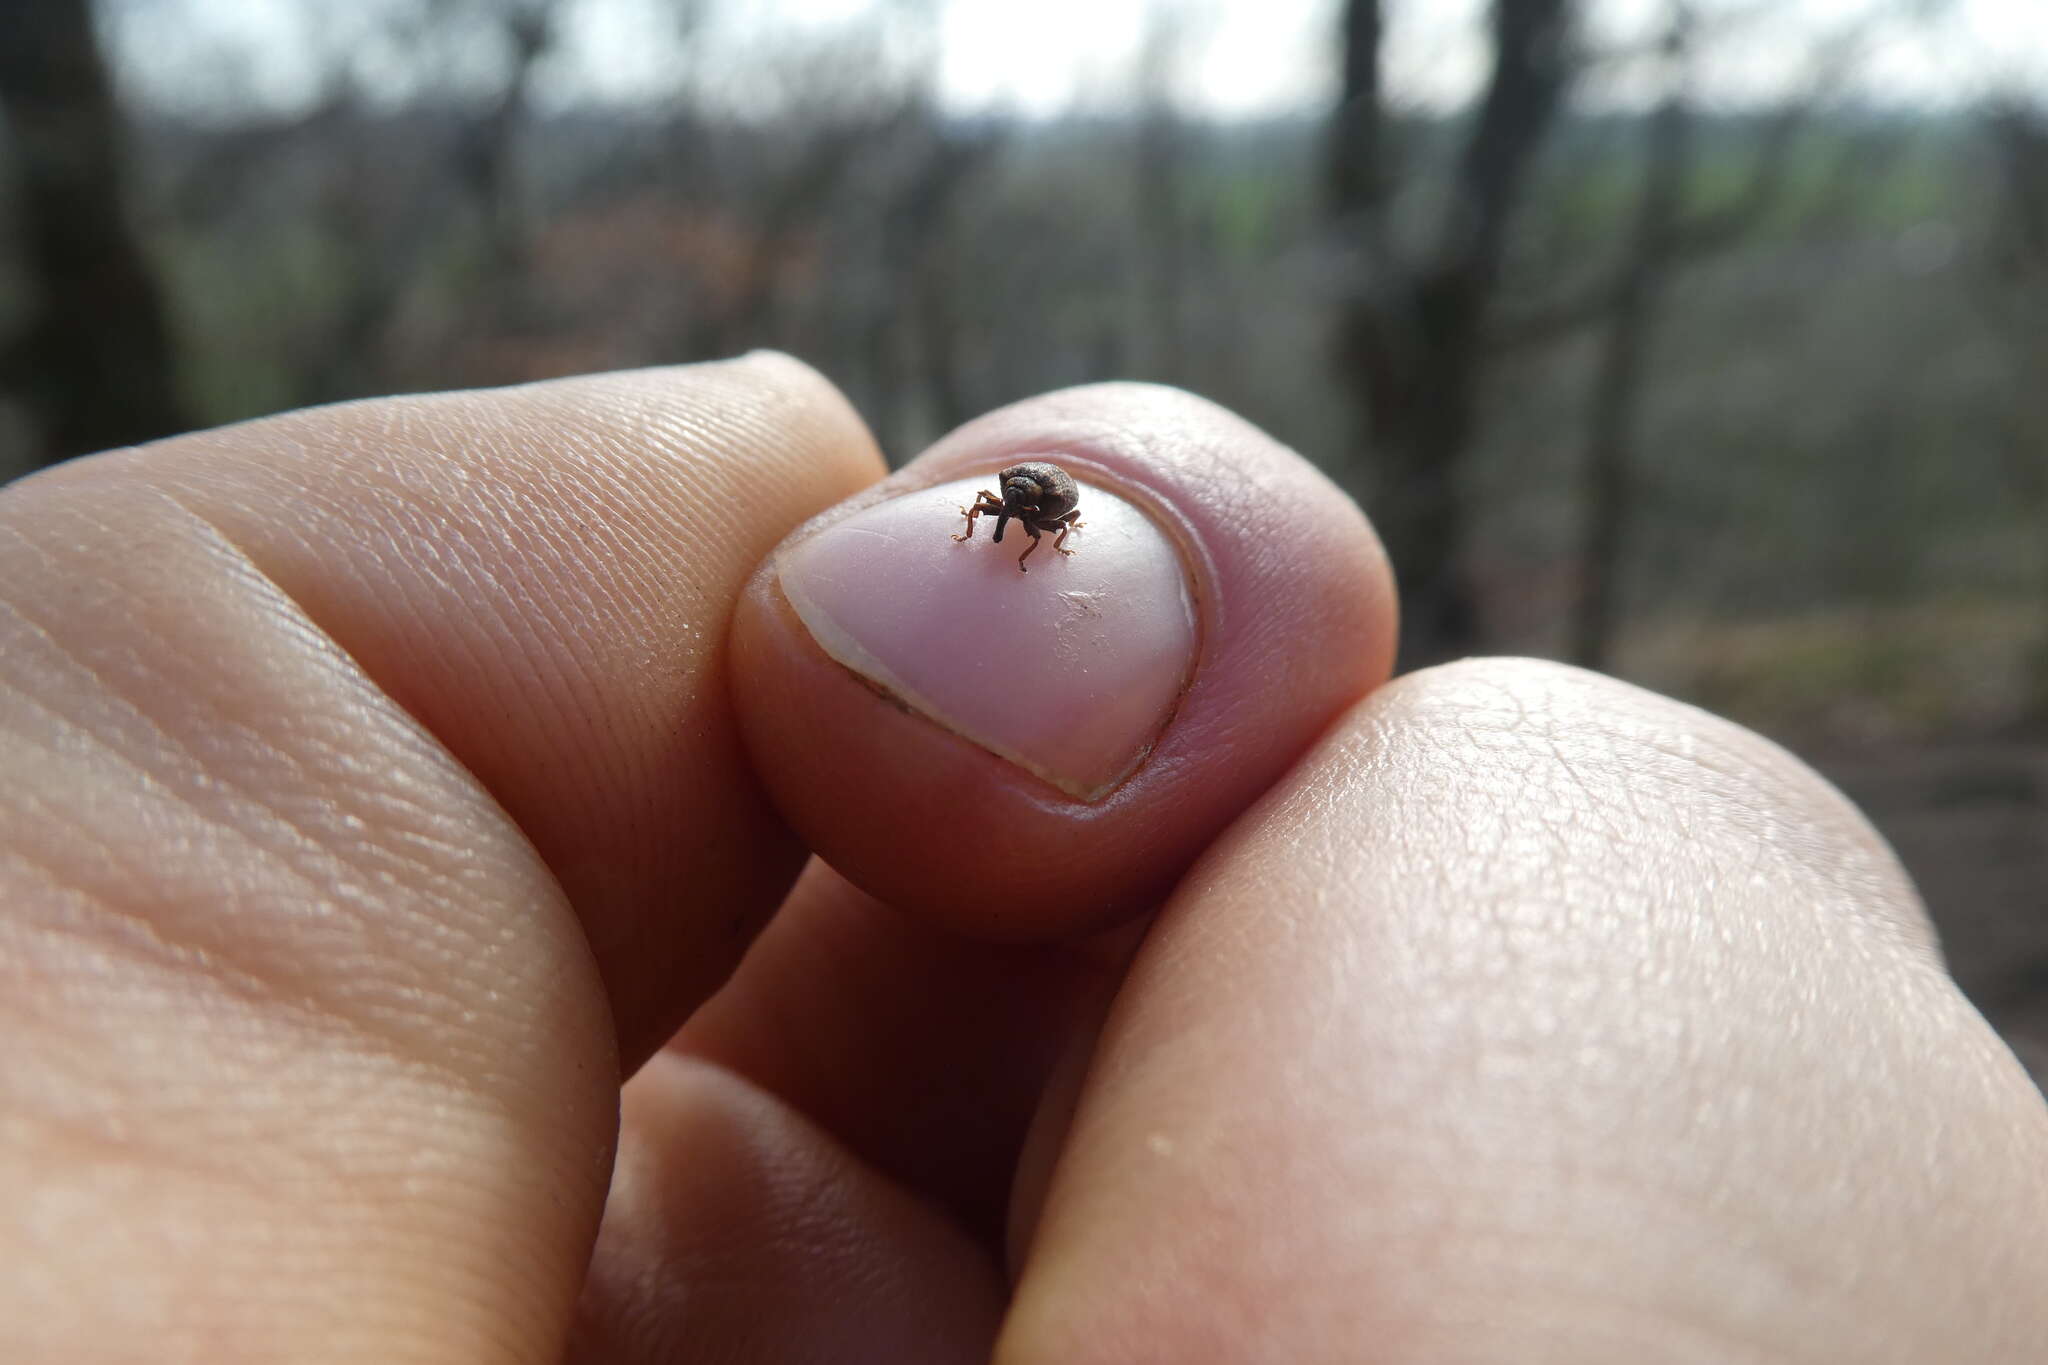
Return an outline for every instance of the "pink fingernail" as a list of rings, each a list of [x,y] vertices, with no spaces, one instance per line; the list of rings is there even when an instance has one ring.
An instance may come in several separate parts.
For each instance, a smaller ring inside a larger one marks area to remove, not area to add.
[[[997,487],[994,468],[984,477],[953,482],[891,499],[840,521],[784,552],[777,563],[781,589],[825,653],[941,725],[1083,800],[1098,800],[1137,768],[1169,717],[1192,668],[1197,631],[1182,557],[1159,525],[1129,501],[1083,483],[1078,507],[1083,526],[1066,541],[1073,556],[1055,554],[1048,534],[1020,574],[1017,557],[1031,541],[1014,521],[1000,545],[991,540],[993,517],[984,517],[968,542],[954,541],[978,489]]]

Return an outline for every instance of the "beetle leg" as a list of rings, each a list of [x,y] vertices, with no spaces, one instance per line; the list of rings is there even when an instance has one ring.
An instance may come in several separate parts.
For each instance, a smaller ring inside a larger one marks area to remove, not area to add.
[[[1020,523],[1030,535],[1031,542],[1019,557],[1018,562],[1020,572],[1029,572],[1023,561],[1039,546],[1041,538],[1038,528],[1020,519]]]
[[[1063,555],[1071,556],[1075,551],[1063,548],[1068,534],[1075,529],[1080,529],[1085,525],[1078,520],[1078,508],[1055,518],[1041,520],[1036,524],[1044,531],[1058,533],[1053,547]]]
[[[951,537],[957,541],[965,541],[971,539],[976,519],[985,512],[1002,509],[1002,503],[986,490],[978,492],[976,502],[972,508],[963,507],[958,510],[966,517],[966,532]],[[996,539],[1000,539],[1000,526]]]

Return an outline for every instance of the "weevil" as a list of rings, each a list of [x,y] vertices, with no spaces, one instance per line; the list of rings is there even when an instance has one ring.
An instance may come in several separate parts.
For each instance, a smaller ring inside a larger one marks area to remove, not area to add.
[[[1070,531],[1082,528],[1077,505],[1079,493],[1073,478],[1059,466],[1045,461],[1030,461],[1003,468],[998,475],[1001,494],[980,490],[973,506],[958,509],[967,519],[965,532],[951,537],[956,541],[971,540],[977,518],[985,513],[997,515],[993,541],[1000,543],[1008,522],[1014,517],[1032,539],[1017,560],[1020,572],[1029,572],[1024,562],[1038,547],[1042,532],[1057,532],[1053,548],[1064,556],[1076,553],[1063,545]]]

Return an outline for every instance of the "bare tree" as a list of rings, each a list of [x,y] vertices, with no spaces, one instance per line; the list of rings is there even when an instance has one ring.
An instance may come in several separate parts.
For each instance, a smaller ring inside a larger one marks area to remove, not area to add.
[[[1582,582],[1572,621],[1571,658],[1588,668],[1607,668],[1614,632],[1623,541],[1631,505],[1629,450],[1641,386],[1677,246],[1676,232],[1691,168],[1692,116],[1687,88],[1695,16],[1689,3],[1673,3],[1663,46],[1666,92],[1645,123],[1642,179],[1629,248],[1612,290],[1609,319],[1601,341],[1590,411],[1584,507],[1585,538],[1581,559]]]
[[[1997,173],[1998,209],[1995,245],[1991,260],[1995,309],[2017,356],[2019,373],[2039,375],[2048,353],[2039,320],[2048,312],[2048,112],[2028,101],[2005,98],[1989,109],[1985,122]],[[2017,396],[2017,430],[2008,461],[2010,483],[2044,529],[2041,542],[2048,543],[2048,408],[2035,391]],[[2031,690],[2026,721],[2036,726],[2048,725],[2048,633],[2034,647]]]
[[[1171,8],[1157,5],[1151,12],[1138,60],[1133,183],[1138,258],[1136,271],[1141,297],[1140,315],[1148,377],[1166,383],[1185,383],[1183,295],[1186,285],[1186,244],[1183,220],[1185,134],[1175,87],[1184,35],[1181,15]]]
[[[465,184],[483,226],[485,273],[501,278],[512,270],[523,239],[514,171],[518,137],[529,111],[533,72],[554,41],[558,0],[495,0],[485,18],[499,28],[508,56],[507,74],[498,91],[461,129],[452,157],[454,171]]]
[[[421,281],[424,264],[444,240],[453,197],[449,183],[436,179],[431,159],[417,156],[402,160],[391,155],[394,135],[350,88],[338,107],[317,207],[329,244],[343,263],[344,291],[321,325],[304,338],[298,362],[299,402],[321,402],[361,396],[387,386],[383,361],[385,341],[404,302]]]
[[[1328,172],[1330,205],[1342,231],[1368,238],[1368,251],[1378,245],[1388,172],[1384,163],[1384,118],[1381,65],[1385,26],[1381,0],[1347,0],[1340,14],[1341,96],[1331,124]],[[1377,252],[1367,258],[1377,263]]]
[[[1460,486],[1471,444],[1486,353],[1487,326],[1511,229],[1534,160],[1561,106],[1572,71],[1570,44],[1573,10],[1569,0],[1495,0],[1489,17],[1494,57],[1489,80],[1452,172],[1447,201],[1431,239],[1412,262],[1391,243],[1384,212],[1391,189],[1379,71],[1384,25],[1379,0],[1347,0],[1342,17],[1344,89],[1333,127],[1331,185],[1339,228],[1356,247],[1362,266],[1341,309],[1335,355],[1345,391],[1363,400],[1358,440],[1375,470],[1374,509],[1403,586],[1404,661],[1413,666],[1469,651],[1477,642],[1478,612],[1462,560],[1469,518]]]
[[[1694,0],[1672,0],[1658,50],[1663,96],[1642,123],[1642,168],[1634,214],[1617,268],[1586,299],[1518,320],[1519,337],[1556,335],[1585,321],[1600,323],[1597,368],[1588,408],[1579,589],[1570,624],[1569,657],[1588,668],[1604,669],[1612,665],[1628,531],[1635,518],[1637,495],[1632,451],[1666,299],[1682,270],[1743,240],[1782,195],[1791,150],[1800,131],[1851,67],[1877,10],[1859,17],[1819,46],[1812,74],[1763,125],[1747,181],[1717,209],[1688,214],[1685,202],[1694,171],[1695,113],[1690,92],[1701,24]]]
[[[943,109],[939,89],[943,50],[943,12],[938,0],[893,0],[883,11],[884,22],[893,22],[905,49],[903,106],[889,147],[876,149],[876,167],[862,178],[878,199],[875,244],[877,287],[869,292],[866,357],[873,390],[869,419],[885,450],[906,454],[974,415],[963,381],[961,312],[954,291],[958,284],[957,215],[961,198],[1001,141],[993,124],[960,120]]]
[[[348,285],[325,328],[309,339],[300,366],[303,402],[358,396],[402,383],[385,362],[388,339],[410,301],[452,261],[466,263],[450,274],[461,309],[457,322],[470,335],[500,331],[515,321],[522,295],[520,265],[525,239],[514,172],[519,135],[528,117],[533,71],[554,42],[556,0],[425,0],[415,9],[394,11],[386,20],[430,50],[495,35],[506,51],[506,72],[493,90],[445,105],[433,99],[390,118],[375,111],[356,81],[350,51],[329,53],[325,118],[303,126],[329,147],[320,208],[329,241],[344,261]]]
[[[33,295],[27,324],[0,355],[0,382],[24,395],[41,447],[34,458],[45,462],[165,435],[189,426],[177,393],[173,343],[154,272],[124,217],[122,122],[96,42],[89,0],[42,0],[10,7],[0,51],[0,100],[16,150],[15,212]]]
[[[875,425],[887,448],[904,450],[965,422],[974,414],[962,374],[960,314],[952,292],[956,285],[953,255],[956,207],[962,194],[999,145],[1000,138],[992,128],[955,124],[935,107],[926,110],[912,140],[910,168],[884,207],[880,231],[884,300],[873,320],[872,358],[878,369]],[[927,419],[923,428],[911,419],[912,412]]]

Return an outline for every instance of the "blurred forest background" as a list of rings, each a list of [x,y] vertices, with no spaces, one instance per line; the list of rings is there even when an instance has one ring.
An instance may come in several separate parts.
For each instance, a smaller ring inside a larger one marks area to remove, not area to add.
[[[1868,807],[1923,884],[1962,980],[2036,1070],[2048,1075],[2048,16],[2035,0],[1055,0],[1021,8],[962,0],[444,0],[12,0],[0,13],[0,479],[82,452],[314,402],[787,348],[848,391],[896,460],[979,411],[1047,388],[1108,377],[1174,382],[1231,406],[1313,458],[1372,509],[1403,577],[1411,663],[1476,651],[1533,652],[1585,662],[1708,706],[1793,745]]]

